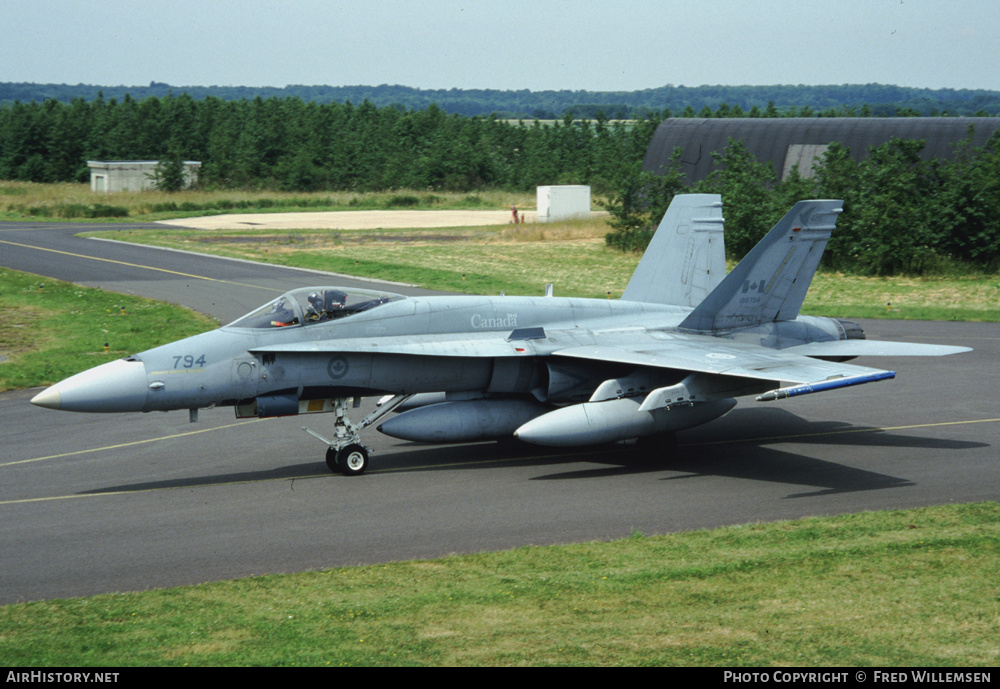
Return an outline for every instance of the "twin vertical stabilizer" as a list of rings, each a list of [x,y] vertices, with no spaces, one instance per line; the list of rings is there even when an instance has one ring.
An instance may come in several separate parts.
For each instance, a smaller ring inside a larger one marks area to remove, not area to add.
[[[726,271],[723,232],[722,202],[719,194],[692,194],[675,196],[622,296],[622,300],[695,307],[723,280]]]
[[[798,202],[702,302],[679,324],[681,329],[703,332],[714,332],[759,325],[768,322],[792,320],[796,318],[842,207],[841,200],[811,200]]]

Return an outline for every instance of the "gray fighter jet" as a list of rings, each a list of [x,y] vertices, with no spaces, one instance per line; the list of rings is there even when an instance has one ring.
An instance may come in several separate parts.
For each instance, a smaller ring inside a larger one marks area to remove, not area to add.
[[[234,406],[238,417],[266,417],[333,412],[333,438],[304,429],[328,445],[326,460],[332,470],[355,476],[368,468],[369,452],[358,432],[386,418],[377,429],[395,438],[438,443],[510,438],[548,446],[586,446],[636,438],[666,436],[724,415],[745,395],[768,401],[893,378],[895,372],[842,363],[859,355],[941,356],[970,350],[965,347],[870,341],[857,324],[837,319],[803,316],[798,313],[843,203],[836,200],[799,201],[730,274],[725,275],[722,204],[718,194],[676,196],[620,300],[510,296],[456,296],[408,297],[384,292],[318,287],[294,290],[222,328],[107,363],[64,380],[33,397],[33,404],[54,409],[90,412],[128,412],[187,409],[195,421],[199,407]],[[348,415],[363,397],[378,396],[383,403],[357,424]]]

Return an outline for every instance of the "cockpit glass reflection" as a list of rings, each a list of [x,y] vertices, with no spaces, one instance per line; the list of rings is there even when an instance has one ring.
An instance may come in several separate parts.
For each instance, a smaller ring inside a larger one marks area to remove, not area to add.
[[[279,328],[328,322],[348,317],[377,307],[389,302],[405,299],[402,295],[369,290],[348,289],[335,287],[316,287],[295,290],[279,297],[232,323],[227,327],[250,328]]]

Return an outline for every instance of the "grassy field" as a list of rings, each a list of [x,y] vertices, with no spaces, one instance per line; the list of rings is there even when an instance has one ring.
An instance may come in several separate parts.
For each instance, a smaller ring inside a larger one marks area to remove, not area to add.
[[[34,387],[53,383],[87,368],[171,341],[217,327],[214,320],[181,307],[132,296],[110,293],[6,269],[0,270],[0,391]]]
[[[0,606],[0,664],[8,666],[262,665],[267,666],[419,665],[456,666],[574,665],[585,666],[905,666],[992,667],[1000,663],[1000,588],[1000,504],[982,503],[739,526],[651,537],[640,534],[618,542],[522,548],[511,551],[243,579],[141,593],[128,593]]]
[[[546,283],[554,283],[557,295],[615,298],[621,294],[639,258],[608,249],[602,239],[609,229],[603,219],[586,222],[482,228],[449,228],[438,230],[357,231],[303,230],[279,233],[260,231],[188,231],[174,230],[111,233],[114,238],[423,285],[431,288],[467,293],[541,294]],[[120,220],[131,222],[236,212],[278,212],[416,208],[425,209],[506,209],[511,203],[528,210],[535,206],[535,194],[489,191],[466,194],[404,190],[374,193],[331,192],[297,193],[238,191],[130,192],[96,197],[84,184],[37,184],[0,181],[0,219],[69,218],[83,222],[96,205],[120,209]],[[839,317],[1000,321],[1000,276],[992,274],[915,278],[873,278],[819,272],[807,297],[803,313]],[[96,220],[113,222],[117,217],[99,216]]]
[[[189,190],[171,193],[152,190],[109,194],[94,194],[87,184],[66,183],[52,184],[0,181],[0,220],[55,219],[143,222],[163,219],[240,212],[290,212],[298,210],[322,211],[413,208],[432,209],[504,209],[515,203],[520,208],[534,208],[536,194],[525,192],[486,191],[469,193],[398,190],[382,192],[318,192],[304,193],[226,190],[216,191]]]
[[[299,230],[283,233],[263,230],[140,230],[98,234],[105,237],[306,268],[406,282],[446,291],[488,294],[543,294],[547,283],[554,283],[556,295],[601,298],[619,298],[640,257],[609,249],[603,241],[608,228],[603,219],[545,224],[428,230]],[[909,278],[873,278],[820,271],[814,280],[802,312],[837,317],[991,321],[1000,320],[1000,275],[973,274],[961,276]]]

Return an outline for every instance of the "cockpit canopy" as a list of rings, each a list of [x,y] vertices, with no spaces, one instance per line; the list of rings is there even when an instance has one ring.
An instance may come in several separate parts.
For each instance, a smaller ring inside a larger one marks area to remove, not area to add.
[[[406,299],[401,295],[378,291],[337,287],[313,287],[294,290],[285,294],[231,323],[226,327],[247,328],[274,328],[314,324],[349,317],[362,311],[366,311],[392,301]]]

